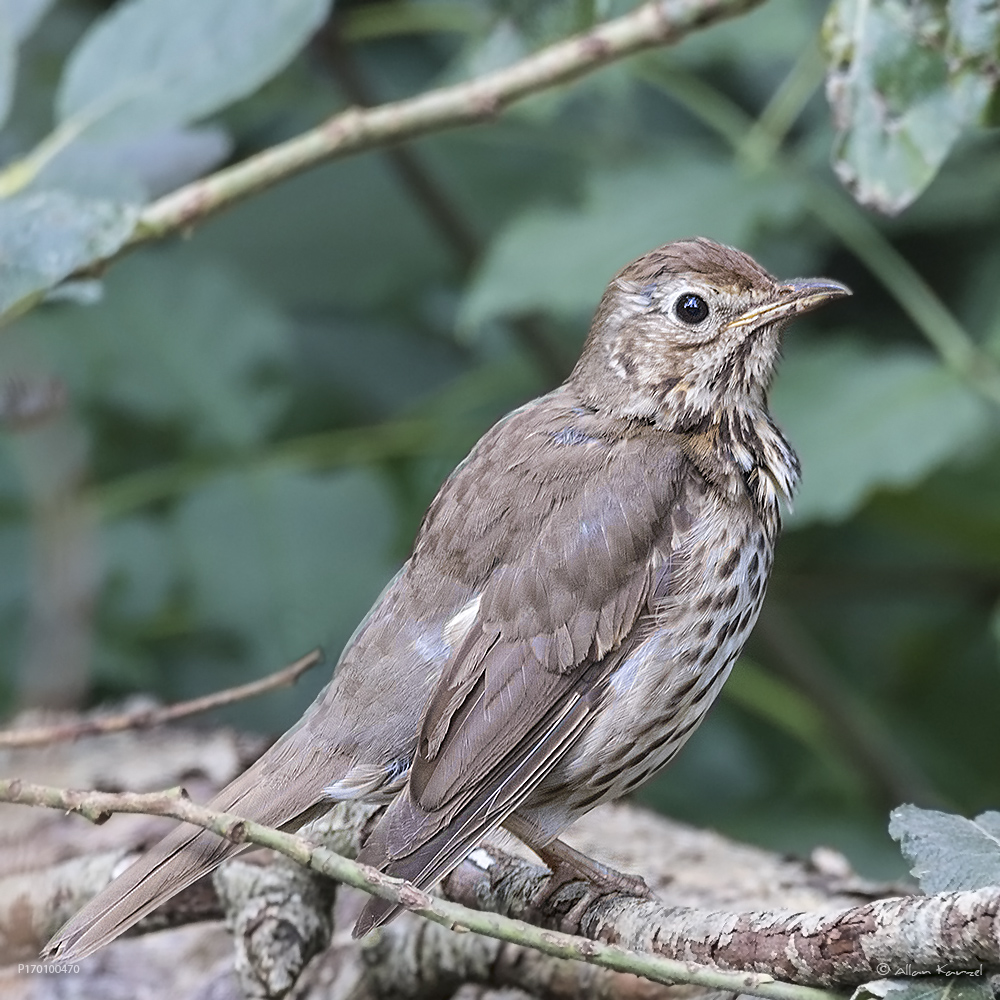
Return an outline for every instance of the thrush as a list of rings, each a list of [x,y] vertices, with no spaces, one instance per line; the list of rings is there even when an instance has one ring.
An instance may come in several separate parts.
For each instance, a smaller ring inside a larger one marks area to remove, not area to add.
[[[454,868],[484,836],[504,824],[551,864],[589,865],[555,838],[574,820],[598,803],[627,794],[673,758],[700,723],[727,678],[761,607],[780,523],[779,502],[791,498],[799,477],[799,460],[768,412],[767,397],[785,326],[793,317],[851,292],[828,279],[777,280],[746,254],[701,238],[667,244],[630,263],[613,278],[600,302],[580,358],[565,384],[506,416],[487,432],[441,488],[423,519],[409,558],[349,641],[331,681],[296,726],[209,804],[274,827],[295,828],[339,800],[357,798],[390,803],[358,859],[425,889]],[[46,947],[46,954],[73,961],[93,952],[240,848],[208,832],[175,830],[81,910]],[[354,928],[359,935],[391,918],[397,907],[373,897]]]

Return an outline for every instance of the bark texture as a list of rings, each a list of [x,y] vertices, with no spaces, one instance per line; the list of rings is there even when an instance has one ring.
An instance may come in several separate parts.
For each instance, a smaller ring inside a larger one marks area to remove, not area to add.
[[[71,997],[224,998],[241,996],[315,998],[493,996],[538,998],[712,996],[702,988],[667,987],[429,923],[408,914],[363,944],[350,939],[351,926],[364,898],[259,850],[192,888],[139,927],[141,933],[117,942],[74,969],[45,973],[30,969],[39,948],[70,912],[170,824],[143,816],[116,816],[101,827],[51,811],[0,804],[0,995],[28,1000]],[[994,890],[927,897],[900,896],[900,887],[872,885],[857,877],[840,854],[820,847],[809,860],[789,859],[664,819],[630,805],[600,807],[576,825],[567,839],[577,848],[626,872],[643,875],[659,901],[614,896],[581,901],[583,886],[576,882],[556,890],[537,911],[530,904],[548,875],[513,838],[500,836],[480,849],[447,880],[443,890],[458,902],[498,911],[629,948],[816,984],[861,982],[886,975],[884,966],[945,964],[954,969],[982,963],[988,971],[1000,966],[1000,893]],[[170,729],[124,733],[40,749],[0,751],[3,773],[65,786],[152,790],[185,783],[195,798],[206,798],[260,752],[261,743],[224,730]],[[342,854],[354,855],[378,810],[344,804],[310,827],[310,836]]]

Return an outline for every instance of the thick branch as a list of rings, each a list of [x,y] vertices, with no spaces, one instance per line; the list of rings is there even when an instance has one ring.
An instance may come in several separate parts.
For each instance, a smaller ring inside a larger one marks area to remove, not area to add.
[[[462,984],[477,984],[503,996],[505,990],[521,990],[534,1000],[581,1000],[587,998],[606,1000],[691,1000],[692,994],[705,1000],[722,996],[714,991],[692,991],[690,987],[655,984],[641,978],[583,963],[550,957],[534,950],[474,934],[456,935],[443,927],[406,915],[383,929],[377,938],[362,945],[367,981],[375,997],[420,1000],[451,996]]]
[[[891,976],[896,969],[906,967],[914,974],[1000,969],[1000,888],[991,887],[980,890],[878,899],[864,905],[821,912],[763,911],[710,911],[607,895],[588,906],[571,930],[591,939],[610,942],[634,951],[671,956],[728,969],[749,969],[816,986],[855,984]],[[487,907],[515,917],[526,914],[548,874],[545,869],[499,853],[475,852],[445,883],[448,895],[470,905]],[[573,904],[583,888],[578,883],[560,891],[542,917],[555,923]]]
[[[601,967],[639,975],[658,983],[687,983],[779,1000],[830,1000],[826,992],[777,981],[765,974],[720,971],[690,962],[631,952],[616,946],[544,929],[494,913],[478,912],[455,903],[437,899],[407,883],[350,860],[326,848],[314,846],[301,837],[268,828],[239,817],[199,807],[185,798],[180,790],[150,795],[69,791],[25,783],[15,779],[0,781],[0,800],[75,811],[99,823],[115,812],[143,813],[168,816],[198,825],[236,843],[249,842],[270,848],[329,877],[400,904],[434,922],[453,928],[461,928],[531,948],[559,958],[579,959]]]
[[[585,33],[560,41],[508,67],[457,85],[431,90],[414,97],[368,109],[350,108],[314,129],[187,186],[151,204],[143,212],[135,232],[125,249],[182,231],[242,199],[317,164],[433,132],[488,121],[510,105],[529,96],[576,79],[604,65],[653,47],[676,43],[692,31],[742,13],[760,4],[763,0],[658,0],[643,4],[628,14],[606,22]]]
[[[296,682],[301,675],[323,660],[323,652],[317,649],[284,668],[259,680],[172,705],[95,718],[82,719],[68,724],[27,729],[13,729],[0,732],[0,748],[44,746],[59,742],[73,741],[85,736],[118,732],[130,729],[151,728],[253,697]]]

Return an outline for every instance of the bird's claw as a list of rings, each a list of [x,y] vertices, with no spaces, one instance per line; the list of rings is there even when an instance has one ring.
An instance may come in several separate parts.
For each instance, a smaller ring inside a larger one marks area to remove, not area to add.
[[[552,873],[541,890],[531,902],[529,908],[529,914],[540,916],[559,891],[570,884],[579,883],[582,887],[582,894],[559,919],[559,929],[566,933],[576,933],[586,912],[598,900],[609,895],[623,895],[646,899],[654,898],[654,894],[642,876],[622,872],[597,862],[560,841],[555,841],[541,850],[534,848]]]

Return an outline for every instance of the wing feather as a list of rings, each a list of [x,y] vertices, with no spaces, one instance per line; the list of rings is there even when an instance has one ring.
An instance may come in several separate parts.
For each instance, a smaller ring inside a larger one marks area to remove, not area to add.
[[[408,784],[386,812],[358,859],[425,888],[460,862],[477,839],[522,804],[583,733],[600,704],[608,677],[642,629],[636,630],[669,559],[669,530],[684,459],[678,448],[664,447],[663,432],[602,435],[598,426],[581,428],[586,445],[566,446],[552,429],[582,419],[553,394],[517,414],[493,431],[443,489],[423,526],[413,561],[431,573],[458,562],[481,576],[477,616],[428,703]],[[397,908],[373,898],[354,929],[358,935],[390,918]],[[482,505],[491,511],[476,537],[458,529],[458,517]]]
[[[396,814],[390,825],[397,839],[403,827],[410,842],[404,852],[393,857],[392,874],[420,886],[428,887],[462,861],[473,844],[487,831],[516,809],[535,789],[581,733],[589,713],[583,697],[578,697],[561,706],[554,719],[537,733],[523,754],[509,760],[503,768],[494,769],[489,793],[468,802],[450,821],[438,837],[427,838],[413,850],[414,833],[427,826],[428,814],[407,794],[400,795],[389,809]],[[354,929],[354,936],[359,937],[393,917],[401,908],[391,902],[373,897],[367,903]],[[358,859],[364,863],[372,863],[373,855],[389,855],[379,824]]]

